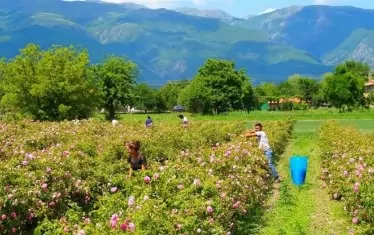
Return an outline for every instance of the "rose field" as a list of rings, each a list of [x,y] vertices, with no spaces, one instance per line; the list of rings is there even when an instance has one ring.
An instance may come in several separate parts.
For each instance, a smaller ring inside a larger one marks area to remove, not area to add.
[[[145,128],[138,115],[126,116],[116,125],[95,119],[89,120],[54,122],[16,121],[0,122],[0,234],[69,234],[76,235],[101,234],[257,234],[333,234],[365,235],[374,233],[374,132],[373,120],[346,119],[337,121],[313,120],[278,121],[293,120],[276,113],[267,116],[256,116],[263,124],[274,152],[276,167],[282,178],[282,183],[274,183],[263,152],[258,149],[256,139],[245,139],[241,135],[256,122],[235,115],[212,118],[191,116],[191,124],[184,130],[177,121],[173,121],[174,115],[165,114],[151,115],[157,124],[151,128]],[[123,143],[132,140],[140,140],[142,153],[147,157],[148,170],[134,172],[133,176],[129,177],[128,153]],[[289,159],[296,154],[308,156],[308,170],[305,184],[299,187],[293,185],[289,170]]]
[[[327,123],[321,128],[319,133],[323,160],[322,178],[324,181],[323,187],[327,185],[332,198],[343,202],[344,208],[349,214],[354,224],[362,224],[363,228],[367,229],[368,233],[374,232],[374,139],[374,135],[364,134],[358,131],[356,128],[343,126],[335,122]]]
[[[6,234],[114,234],[130,232],[137,234],[196,234],[224,234],[241,230],[236,221],[250,220],[253,212],[261,209],[271,186],[272,180],[264,158],[254,142],[246,142],[238,135],[244,132],[245,125],[241,122],[196,122],[186,131],[180,129],[179,125],[162,124],[146,131],[141,125],[120,123],[117,127],[100,121],[63,122],[57,123],[24,121],[20,124],[2,123],[0,127],[1,161],[0,196],[0,232]],[[142,144],[141,148],[149,163],[149,167],[146,171],[136,172],[134,176],[128,178],[127,154],[123,144],[125,140],[139,139]],[[292,127],[292,122],[271,122],[272,128],[268,133],[276,153],[281,153],[287,143]]]

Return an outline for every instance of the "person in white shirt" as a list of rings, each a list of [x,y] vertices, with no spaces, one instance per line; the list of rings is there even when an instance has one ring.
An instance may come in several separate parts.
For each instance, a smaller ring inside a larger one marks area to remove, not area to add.
[[[185,127],[183,128],[187,127],[188,123],[188,120],[186,116],[185,118],[185,116],[181,114],[178,116],[181,120],[182,127]]]
[[[262,124],[260,123],[256,123],[255,126],[255,130],[249,132],[244,135],[246,137],[257,137],[259,145],[259,147],[264,153],[267,158],[269,165],[269,167],[276,182],[280,182],[280,178],[274,165],[273,162],[272,155],[273,157],[273,152],[271,148],[266,134],[263,130]]]

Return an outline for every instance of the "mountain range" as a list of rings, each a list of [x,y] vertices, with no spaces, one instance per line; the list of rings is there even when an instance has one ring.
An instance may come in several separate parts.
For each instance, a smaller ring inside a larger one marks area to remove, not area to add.
[[[92,63],[98,63],[107,53],[125,56],[138,64],[141,72],[140,81],[153,85],[161,85],[169,80],[190,79],[207,58],[214,57],[235,60],[238,68],[244,68],[255,83],[266,81],[278,82],[296,73],[318,78],[324,73],[332,70],[335,65],[349,59],[360,60],[374,67],[374,10],[362,9],[352,7],[312,6],[294,6],[277,10],[269,13],[243,18],[234,17],[220,10],[201,10],[190,8],[181,8],[173,10],[163,9],[152,9],[136,4],[116,4],[104,3],[97,0],[77,1],[47,0],[0,0],[0,56],[10,58],[14,56],[28,43],[38,43],[43,49],[55,44],[80,46],[88,49]]]

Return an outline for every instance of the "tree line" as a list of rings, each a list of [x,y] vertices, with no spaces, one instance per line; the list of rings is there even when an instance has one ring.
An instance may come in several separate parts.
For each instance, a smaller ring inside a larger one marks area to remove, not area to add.
[[[287,80],[278,84],[266,83],[254,87],[250,79],[244,70],[237,69],[233,61],[209,58],[198,70],[196,75],[190,80],[184,80],[176,82],[170,82],[159,88],[153,88],[143,83],[138,83],[139,69],[135,62],[122,57],[112,56],[106,56],[100,64],[90,64],[88,50],[72,47],[54,46],[44,51],[37,45],[31,44],[23,48],[18,55],[13,58],[0,60],[0,115],[26,116],[38,120],[61,120],[79,118],[87,118],[99,110],[104,109],[106,118],[110,120],[115,118],[116,112],[120,107],[135,107],[139,110],[160,112],[170,110],[177,104],[183,105],[189,112],[205,114],[217,114],[234,110],[244,110],[248,112],[252,110],[259,109],[262,104],[269,102],[279,103],[282,98],[298,97],[306,105],[316,107],[326,104],[341,110],[352,109],[363,106],[367,106],[373,103],[373,94],[364,97],[364,84],[368,81],[369,65],[354,61],[348,61],[337,66],[333,72],[325,74],[321,81],[297,75],[292,76]],[[301,108],[289,102],[283,102],[277,108],[284,110]]]

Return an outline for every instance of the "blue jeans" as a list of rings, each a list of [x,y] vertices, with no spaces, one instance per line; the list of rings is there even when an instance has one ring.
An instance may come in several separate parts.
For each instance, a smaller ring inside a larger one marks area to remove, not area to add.
[[[264,150],[264,153],[268,161],[269,167],[271,170],[272,176],[276,179],[278,178],[278,174],[273,163],[272,158],[273,153],[271,149],[269,150]]]

